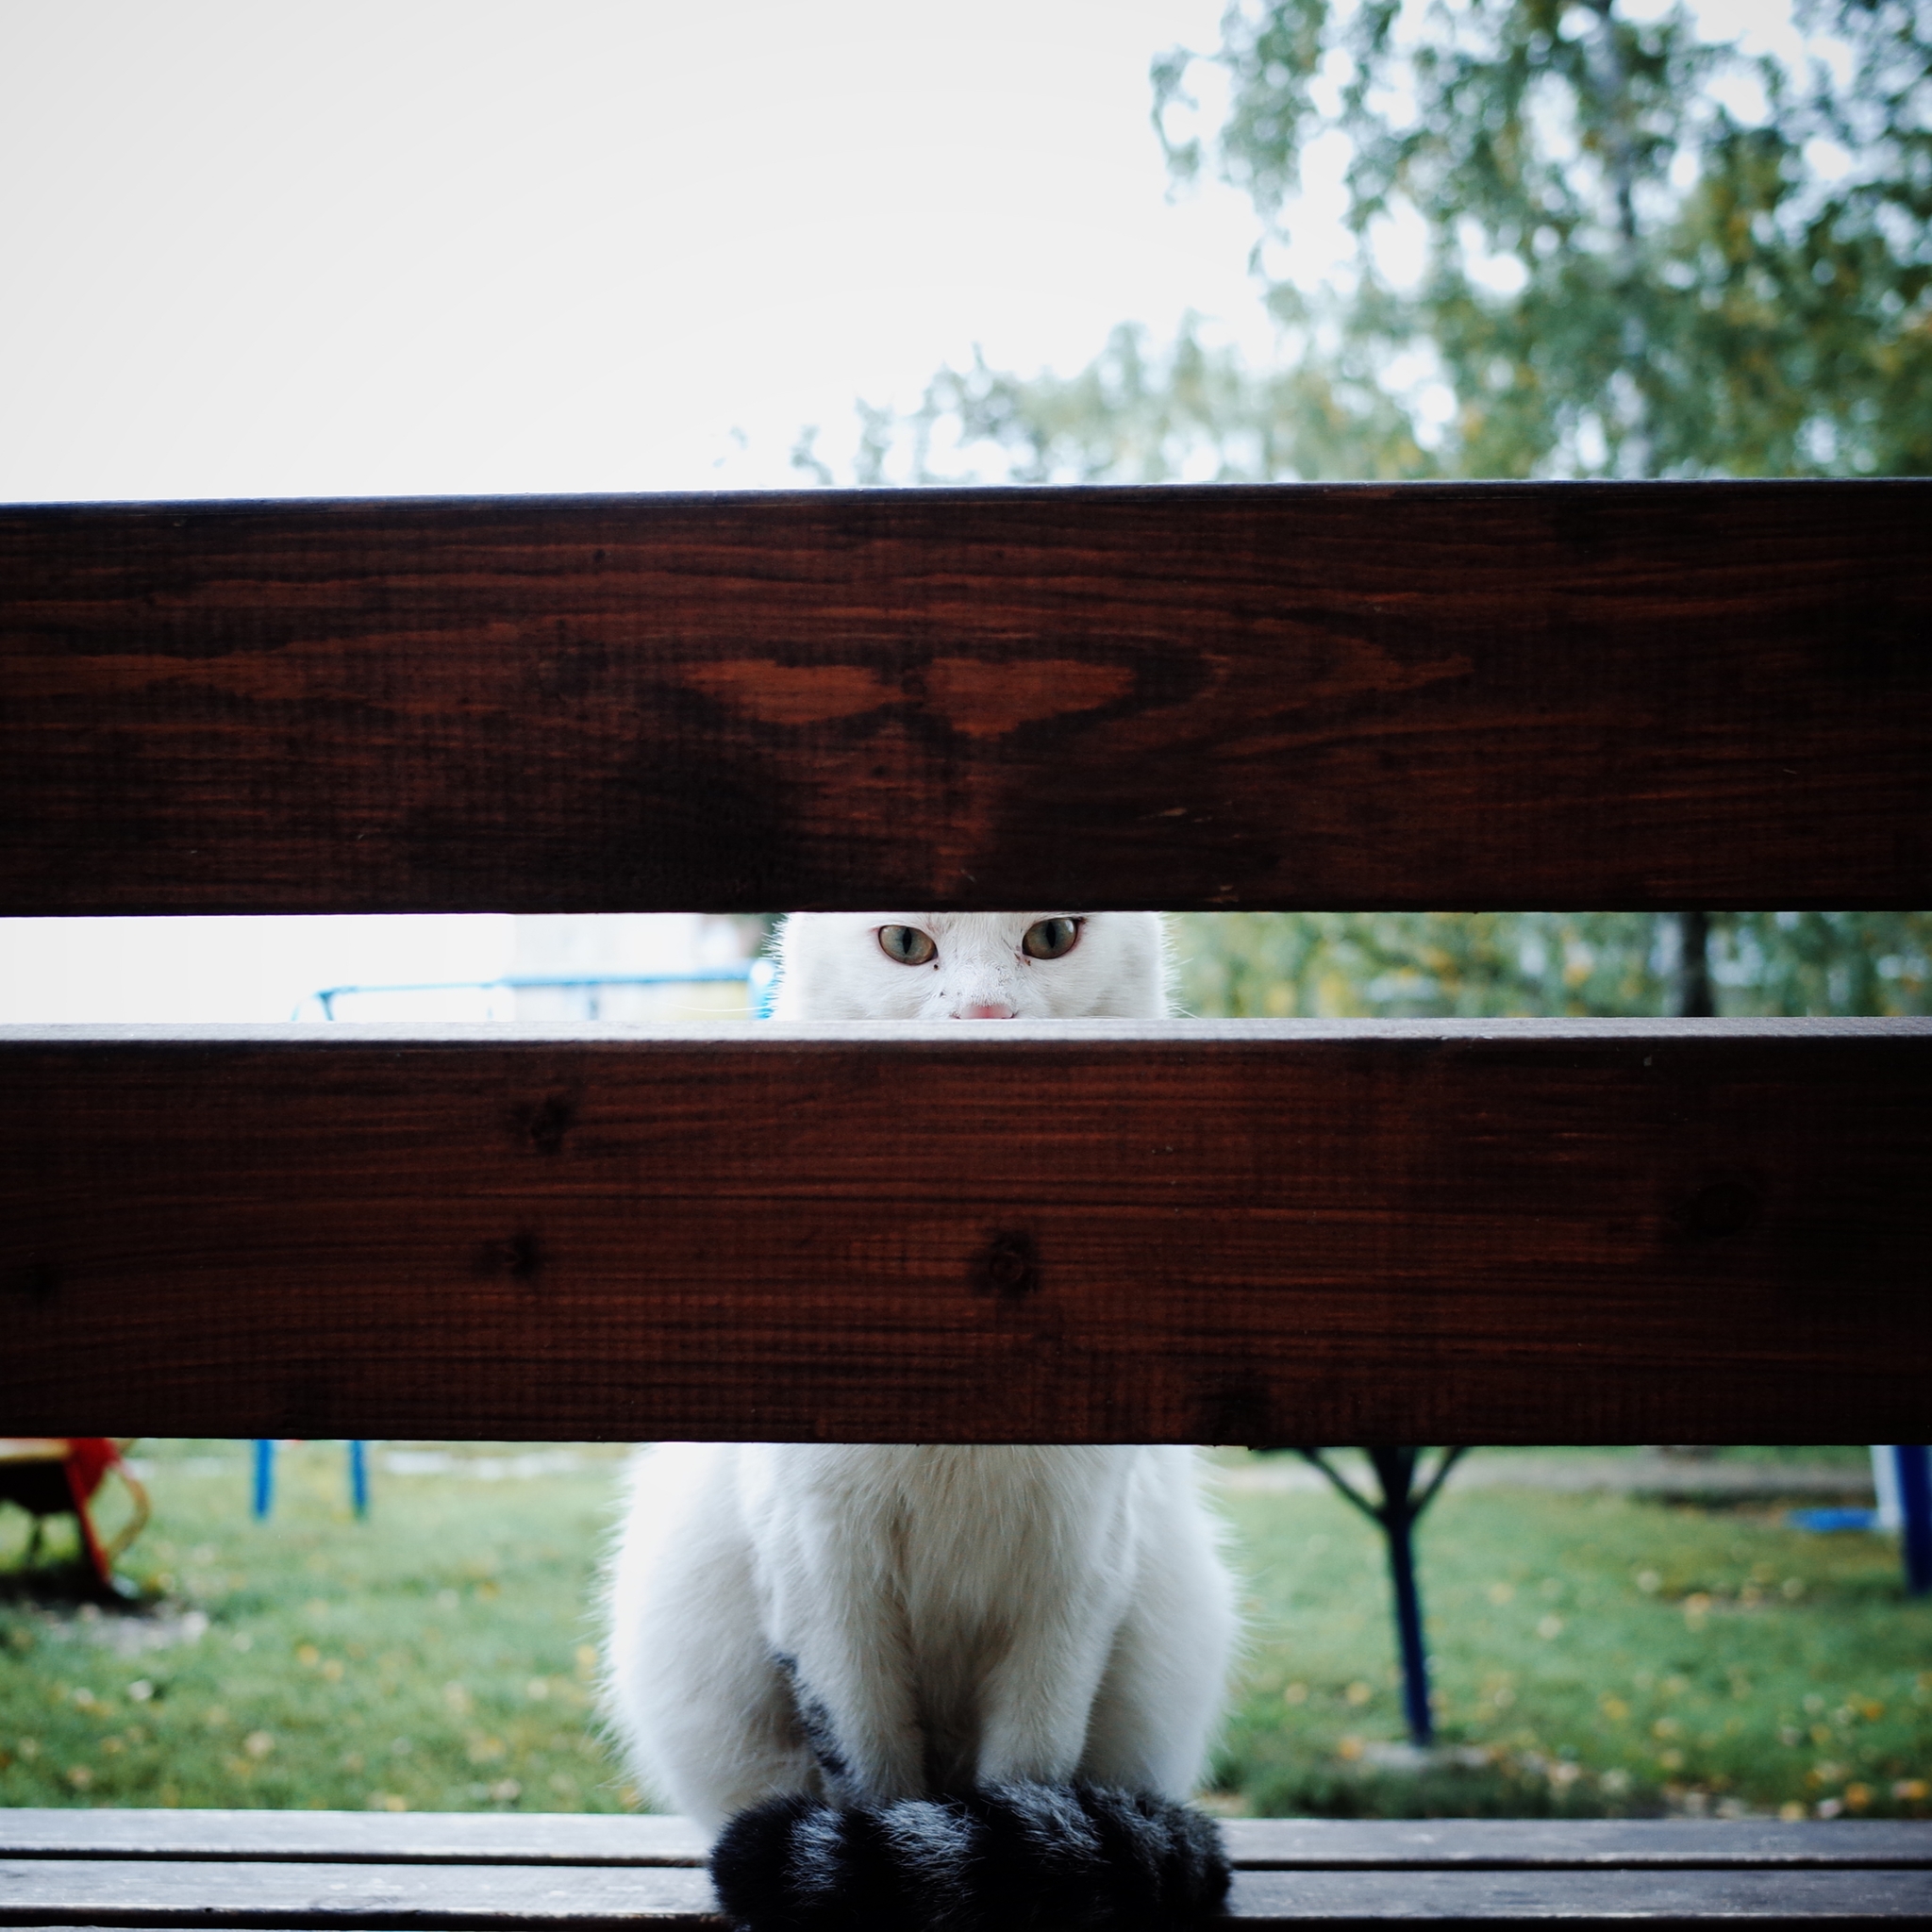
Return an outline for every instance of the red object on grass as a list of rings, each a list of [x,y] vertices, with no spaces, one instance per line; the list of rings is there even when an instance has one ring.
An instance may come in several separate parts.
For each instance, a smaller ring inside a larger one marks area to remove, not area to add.
[[[113,1591],[112,1564],[148,1521],[149,1506],[145,1490],[127,1468],[123,1455],[133,1440],[91,1439],[0,1438],[0,1500],[16,1503],[36,1518],[34,1541],[37,1546],[42,1520],[52,1515],[72,1514],[76,1520],[88,1565],[102,1591]],[[133,1518],[104,1545],[89,1507],[109,1471],[121,1476],[135,1508]]]

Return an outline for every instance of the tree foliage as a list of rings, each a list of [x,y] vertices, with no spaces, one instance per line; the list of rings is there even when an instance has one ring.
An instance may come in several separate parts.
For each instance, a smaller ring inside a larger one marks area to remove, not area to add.
[[[1673,917],[1636,913],[1307,914],[1179,915],[1172,920],[1178,990],[1185,1011],[1270,1017],[1487,1017],[1519,1015],[1653,1015],[1671,1009],[1681,929]],[[1911,1014],[1932,1010],[1932,913],[1784,912],[1713,915],[1709,962],[1718,1008],[1727,1015]]]
[[[1426,351],[1454,400],[1437,452],[1445,471],[1478,475],[1918,474],[1932,466],[1932,8],[1923,0],[1802,0],[1808,58],[1796,73],[1772,56],[1703,41],[1681,6],[1645,22],[1607,0],[1270,1],[1229,10],[1217,60],[1232,78],[1231,112],[1210,152],[1224,175],[1247,190],[1269,229],[1291,220],[1303,149],[1331,130],[1350,143],[1347,225],[1363,245],[1357,286],[1336,306],[1338,334],[1390,365],[1404,352]],[[1424,266],[1413,288],[1396,286],[1369,243],[1378,225],[1405,219],[1422,230]],[[1156,65],[1158,120],[1183,95],[1191,57],[1174,55]],[[1180,139],[1168,151],[1183,175],[1206,164],[1205,144]],[[1307,312],[1306,298],[1281,291],[1286,316]]]
[[[1070,379],[1047,373],[1028,377],[991,369],[979,358],[969,371],[941,370],[905,425],[911,478],[920,482],[983,480],[974,457],[987,455],[998,478],[1014,483],[1227,481],[1332,477],[1381,480],[1424,477],[1440,473],[1400,401],[1381,387],[1363,355],[1346,350],[1255,372],[1234,351],[1207,343],[1192,317],[1185,319],[1173,344],[1156,346],[1138,324],[1118,325],[1097,359]],[[886,482],[893,444],[874,430],[858,469],[860,482]]]
[[[1154,63],[1155,118],[1177,178],[1213,169],[1253,199],[1263,275],[1303,215],[1303,159],[1321,143],[1346,143],[1345,216],[1354,256],[1324,288],[1274,279],[1268,297],[1284,330],[1281,366],[1257,372],[1188,325],[1158,350],[1138,329],[1118,329],[1093,365],[1072,377],[943,371],[906,427],[916,481],[990,474],[1016,480],[1424,476],[1924,475],[1932,460],[1932,0],[1795,0],[1805,53],[1797,62],[1704,39],[1682,4],[1633,10],[1626,0],[1235,0],[1212,54],[1176,50]],[[1212,136],[1178,132],[1201,69],[1225,78],[1228,111]],[[883,479],[894,443],[874,415],[867,443],[872,481]]]

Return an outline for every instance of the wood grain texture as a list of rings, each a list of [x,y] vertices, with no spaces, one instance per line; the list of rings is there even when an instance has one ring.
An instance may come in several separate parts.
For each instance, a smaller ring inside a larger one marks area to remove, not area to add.
[[[560,1932],[602,1932],[631,1926],[718,1928],[708,1879],[701,1870],[471,1866],[0,1859],[0,1925],[55,1925],[421,1928],[421,1932],[497,1932],[497,1928],[549,1927]],[[1932,1874],[1921,1869],[1324,1871],[1236,1873],[1228,1918],[1247,1927],[1426,1919],[1466,1923],[1558,1923],[1570,1926],[1707,1919],[1814,1925],[1922,1918],[1932,1910]]]
[[[1932,891],[1932,483],[1311,486],[0,509],[0,913],[1082,907],[1370,908],[1923,907]]]
[[[1336,1024],[1281,1022],[715,1030],[289,1028],[218,1034],[23,1028],[0,1045],[1,1410],[21,1432],[97,1434],[909,1441],[1824,1441],[1924,1433],[1932,1326],[1924,1259],[1932,1245],[1932,1021]]]
[[[1712,1921],[1760,1925],[1848,1925],[1886,1920],[1922,1923],[1932,1910],[1932,1874],[1922,1871],[1616,1871],[1559,1872],[1237,1872],[1229,1902],[1229,1919],[1252,1932],[1277,1926],[1363,1924],[1394,1920],[1424,1920],[1454,1924],[1553,1924],[1573,1931],[1627,1926],[1631,1921],[1681,1924]]]
[[[385,1813],[259,1809],[0,1807],[0,1857],[35,1858],[417,1864],[615,1866],[693,1866],[703,1863],[710,1840],[698,1824],[680,1816],[543,1813]]]
[[[0,1809],[0,1857],[29,1857],[617,1866],[693,1865],[702,1863],[708,1841],[700,1827],[680,1817],[472,1813],[455,1814],[47,1807]],[[1221,1825],[1230,1859],[1239,1869],[1262,1870],[1524,1869],[1932,1868],[1932,1823],[1853,1820],[1812,1822],[1643,1820],[1481,1820],[1364,1821],[1241,1819]]]
[[[417,1927],[439,1932],[491,1932],[498,1926],[571,1927],[591,1932],[631,1924],[719,1927],[708,1876],[700,1869],[394,1864],[25,1859],[0,1859],[0,1925],[36,1924]]]
[[[1849,1820],[1789,1823],[1765,1821],[1436,1819],[1410,1821],[1241,1819],[1222,1823],[1230,1861],[1244,1870],[1787,1869],[1824,1868],[1932,1869],[1932,1823]]]

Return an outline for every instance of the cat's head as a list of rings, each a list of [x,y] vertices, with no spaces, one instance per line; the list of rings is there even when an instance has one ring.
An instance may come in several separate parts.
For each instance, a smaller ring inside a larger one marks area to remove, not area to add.
[[[782,1020],[1065,1019],[1099,1017],[1163,1017],[1168,1011],[1164,935],[1158,913],[793,913],[779,937],[782,977],[774,1017]]]

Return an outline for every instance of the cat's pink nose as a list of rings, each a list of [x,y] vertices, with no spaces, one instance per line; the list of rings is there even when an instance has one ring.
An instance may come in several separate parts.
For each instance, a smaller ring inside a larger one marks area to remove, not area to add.
[[[1013,1008],[1008,1005],[1001,1003],[973,1003],[965,1006],[957,1011],[954,1017],[970,1020],[1011,1020],[1014,1016]]]

